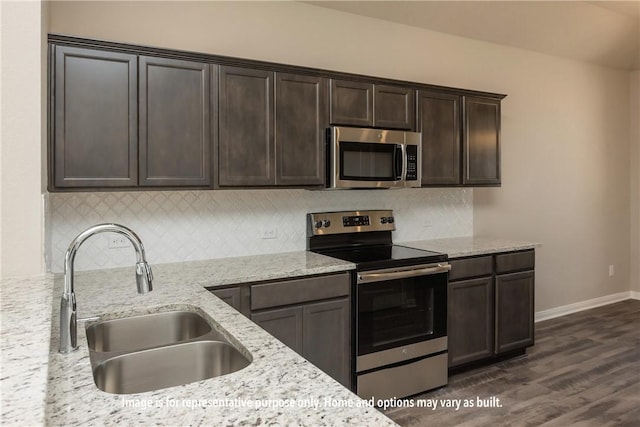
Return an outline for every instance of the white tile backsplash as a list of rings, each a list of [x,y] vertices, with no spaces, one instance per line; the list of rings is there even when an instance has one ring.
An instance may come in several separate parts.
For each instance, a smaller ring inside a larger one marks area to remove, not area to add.
[[[49,193],[47,203],[47,267],[49,271],[63,272],[65,250],[73,238],[87,228],[98,223],[115,222],[133,229],[142,239],[150,263],[163,263],[302,250],[306,249],[306,216],[307,212],[365,209],[393,209],[396,217],[395,241],[404,241],[473,235],[473,193],[472,189],[450,189],[358,190],[326,191],[282,190],[159,191],[141,192],[67,193]],[[135,262],[133,248],[108,249],[108,234],[94,236],[87,240],[78,252],[75,265],[77,270],[84,270],[128,266]],[[263,229],[276,229],[277,239],[261,239]]]

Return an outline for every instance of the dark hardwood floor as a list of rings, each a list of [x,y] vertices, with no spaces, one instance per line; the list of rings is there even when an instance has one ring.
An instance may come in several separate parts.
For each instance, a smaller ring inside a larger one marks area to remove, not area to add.
[[[415,404],[418,399],[467,399],[476,402],[480,398],[491,404],[490,398],[495,395],[502,407],[446,408],[395,408],[387,410],[385,414],[402,426],[543,426],[548,427],[585,426],[640,427],[640,300],[628,300],[621,302],[541,322],[536,324],[536,343],[525,356],[452,376],[447,387],[413,397]]]

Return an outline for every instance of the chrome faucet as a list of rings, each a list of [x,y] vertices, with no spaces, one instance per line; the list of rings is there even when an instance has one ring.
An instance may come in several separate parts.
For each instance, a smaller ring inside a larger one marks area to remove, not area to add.
[[[76,301],[74,289],[74,260],[78,249],[87,238],[103,232],[114,232],[124,235],[132,244],[136,253],[136,280],[138,293],[143,294],[152,290],[152,271],[146,260],[144,248],[140,238],[130,229],[121,225],[108,223],[93,226],[79,234],[70,244],[65,256],[64,279],[64,290],[61,298],[60,315],[60,353],[68,353],[77,349],[77,334]]]

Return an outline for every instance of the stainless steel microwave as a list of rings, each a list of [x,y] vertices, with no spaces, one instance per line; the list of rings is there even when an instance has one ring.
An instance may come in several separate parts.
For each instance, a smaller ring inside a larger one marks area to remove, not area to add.
[[[421,133],[412,132],[366,128],[338,127],[330,127],[328,131],[327,176],[327,188],[396,188],[421,187]]]

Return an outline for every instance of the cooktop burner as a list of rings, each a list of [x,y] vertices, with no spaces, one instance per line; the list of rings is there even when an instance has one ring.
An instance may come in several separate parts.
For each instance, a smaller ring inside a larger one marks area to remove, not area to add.
[[[308,215],[308,249],[314,252],[355,263],[359,271],[384,268],[388,268],[435,263],[447,261],[447,254],[411,248],[392,244],[391,234],[395,227],[395,221],[392,211],[351,211],[347,212],[313,213]]]

